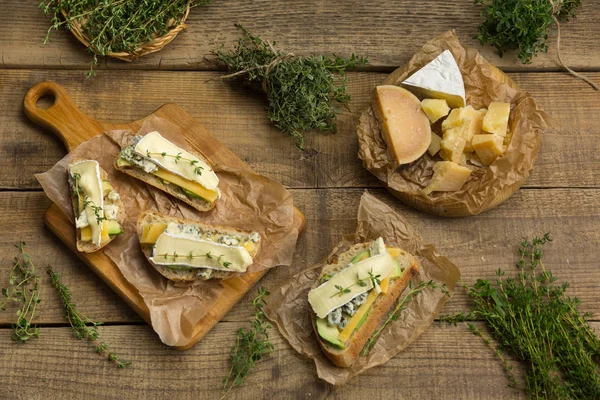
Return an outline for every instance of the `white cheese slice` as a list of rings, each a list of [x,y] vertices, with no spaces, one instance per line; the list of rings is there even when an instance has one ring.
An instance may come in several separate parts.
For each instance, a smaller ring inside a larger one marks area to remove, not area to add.
[[[245,272],[248,266],[253,263],[252,258],[247,250],[242,246],[230,246],[206,240],[193,238],[190,235],[169,233],[168,229],[157,238],[151,259],[155,264],[162,265],[178,265],[196,268],[205,268],[219,270],[241,272]]]
[[[156,130],[143,136],[136,145],[134,149],[135,153],[167,170],[188,180],[199,183],[208,190],[219,191],[218,187],[219,181],[218,177],[209,165],[192,154],[172,143],[160,135]]]
[[[389,275],[393,268],[393,259],[387,251],[383,253],[366,259],[355,264],[352,264],[335,275],[328,281],[309,292],[308,300],[318,318],[324,318],[333,310],[347,303],[359,295],[373,289],[373,283],[369,276],[369,271],[374,276],[379,275],[379,279],[383,279]],[[349,293],[340,293],[340,288],[349,289]],[[366,284],[362,287],[358,282],[360,279]]]
[[[68,166],[69,173],[80,191],[80,196],[83,196],[85,206],[84,210],[92,232],[92,243],[98,246],[101,246],[101,240],[103,224],[98,222],[98,218],[104,219],[104,203],[100,171],[98,162],[94,160],[82,160]],[[74,175],[78,174],[78,179],[75,180]]]
[[[402,86],[411,91],[421,99],[429,98],[440,99],[445,99],[451,108],[464,107],[466,104],[466,97],[463,79],[459,68],[453,56],[449,50],[445,50],[436,58],[401,83]]]

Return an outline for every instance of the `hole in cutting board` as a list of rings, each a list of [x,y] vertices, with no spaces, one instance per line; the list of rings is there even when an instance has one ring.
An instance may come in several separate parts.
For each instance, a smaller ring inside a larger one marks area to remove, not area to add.
[[[47,109],[53,106],[56,100],[55,96],[51,94],[41,96],[36,103],[36,107],[42,109]]]

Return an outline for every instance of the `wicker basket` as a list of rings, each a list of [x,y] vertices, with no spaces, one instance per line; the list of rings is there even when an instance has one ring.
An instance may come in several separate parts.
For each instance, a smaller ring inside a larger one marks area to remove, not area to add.
[[[142,56],[159,51],[173,40],[179,33],[188,27],[185,23],[190,11],[189,2],[185,13],[181,19],[178,25],[176,25],[164,35],[142,44],[132,52],[109,52],[105,54],[107,56],[130,62]],[[83,27],[81,23],[74,21],[70,29],[73,35],[83,44],[87,47],[89,47],[89,38],[86,37],[83,31]],[[63,9],[61,14],[66,18],[67,14]]]

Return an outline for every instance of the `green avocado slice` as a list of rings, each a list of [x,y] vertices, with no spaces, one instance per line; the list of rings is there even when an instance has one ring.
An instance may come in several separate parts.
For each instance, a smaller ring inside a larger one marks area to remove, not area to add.
[[[397,278],[401,276],[404,271],[405,270],[401,267],[399,262],[395,260],[393,261],[394,271],[394,275],[392,275],[392,278]]]
[[[106,225],[108,234],[111,236],[120,234],[124,233],[122,227],[118,221],[114,220],[106,220]]]
[[[365,259],[370,257],[370,251],[368,250],[364,250],[358,254],[352,259],[351,263],[355,264]]]
[[[345,349],[345,344],[338,339],[339,331],[337,327],[329,325],[326,319],[316,318],[316,324],[317,330],[320,336],[326,341],[336,347],[340,349]]]
[[[120,167],[128,166],[132,166],[132,164],[128,161],[122,157],[120,155],[117,159],[117,165]]]

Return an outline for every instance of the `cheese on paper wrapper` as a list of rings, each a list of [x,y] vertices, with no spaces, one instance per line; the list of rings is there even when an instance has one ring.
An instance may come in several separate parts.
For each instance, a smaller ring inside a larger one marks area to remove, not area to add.
[[[503,137],[493,134],[482,134],[480,135],[475,135],[472,141],[472,145],[478,157],[484,165],[489,165],[495,161],[497,157],[501,156],[504,152]]]
[[[432,124],[439,120],[441,118],[445,116],[450,112],[450,108],[447,103],[445,99],[424,99],[421,103],[421,107],[429,119]]]
[[[432,132],[431,137],[431,143],[427,151],[428,151],[429,155],[433,157],[434,156],[440,151],[442,138],[441,138],[436,134]]]
[[[422,98],[426,98],[445,99],[451,108],[464,107],[466,103],[466,97],[463,79],[459,68],[450,50],[446,50],[433,60],[400,84],[410,90]]]
[[[482,130],[489,133],[493,133],[504,137],[507,135],[509,115],[510,113],[510,103],[492,102],[489,106],[486,114],[483,119]]]
[[[431,141],[431,130],[429,120],[421,108],[421,103],[412,93],[400,87],[392,85],[382,85],[375,88],[372,97],[372,107],[381,126],[382,135],[387,145],[391,163],[396,167],[413,162],[423,155],[427,150]]]
[[[424,194],[429,194],[435,191],[455,191],[460,190],[471,174],[471,169],[458,165],[457,163],[446,161],[436,162],[433,168],[434,174],[428,186],[424,190]]]

